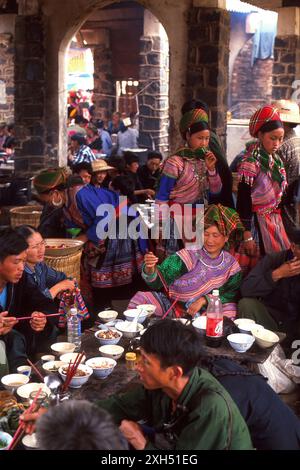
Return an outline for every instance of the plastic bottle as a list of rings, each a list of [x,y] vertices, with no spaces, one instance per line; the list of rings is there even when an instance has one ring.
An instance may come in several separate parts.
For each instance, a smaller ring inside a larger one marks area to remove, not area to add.
[[[67,334],[68,342],[74,343],[76,346],[75,350],[76,352],[80,350],[81,346],[81,323],[78,317],[77,310],[76,308],[72,308],[69,310],[69,314],[67,322]]]
[[[206,335],[206,341],[208,346],[213,347],[218,347],[221,345],[223,337],[223,318],[222,305],[221,301],[219,297],[219,290],[213,290],[206,313],[207,318]]]

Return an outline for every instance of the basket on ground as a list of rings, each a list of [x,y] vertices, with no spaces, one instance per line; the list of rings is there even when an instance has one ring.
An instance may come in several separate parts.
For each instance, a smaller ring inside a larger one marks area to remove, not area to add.
[[[34,226],[36,229],[39,225],[42,212],[42,206],[38,205],[26,205],[28,206],[23,206],[12,208],[10,211],[10,215],[11,227],[14,228],[24,224]]]

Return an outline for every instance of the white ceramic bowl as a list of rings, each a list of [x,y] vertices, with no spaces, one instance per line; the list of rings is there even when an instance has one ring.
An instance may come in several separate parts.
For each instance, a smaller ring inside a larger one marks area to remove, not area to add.
[[[122,346],[116,345],[105,345],[99,347],[99,351],[101,354],[101,356],[111,358],[115,360],[117,360],[122,356],[124,352],[124,348]]]
[[[205,334],[206,330],[207,318],[206,316],[201,316],[197,318],[192,322],[192,324],[201,334]]]
[[[118,322],[116,325],[116,329],[122,333],[125,338],[133,338],[136,336],[144,329],[142,324],[138,323],[137,325],[137,329],[133,331],[132,330],[132,322],[128,321],[124,321],[122,322]]]
[[[9,446],[13,438],[9,433],[2,431],[0,431],[0,442],[1,442],[3,446],[1,448],[0,446],[0,451],[2,450],[6,450]]]
[[[239,319],[234,320],[235,325],[238,327],[241,333],[250,334],[251,334],[251,329],[254,324],[255,326],[255,321],[252,319],[243,318],[239,318]]]
[[[29,434],[25,435],[22,439],[22,443],[26,450],[34,450],[38,449],[38,447],[35,433],[34,433],[30,435]]]
[[[75,350],[76,346],[74,343],[64,342],[58,342],[60,343],[55,343],[51,345],[51,348],[54,353],[59,356],[63,354],[70,353],[71,353]]]
[[[117,344],[120,340],[122,336],[122,333],[115,328],[110,328],[109,330],[103,329],[96,332],[95,335],[96,339],[100,342],[101,345],[113,345]],[[108,337],[108,338],[104,335],[113,335],[114,333],[115,337]]]
[[[1,378],[1,382],[5,388],[6,390],[13,391],[13,390],[18,388],[23,385],[28,384],[29,380],[29,377],[21,373],[17,373],[19,374],[10,374],[6,375]]]
[[[95,357],[93,358],[92,358],[87,361],[87,365],[92,369],[94,374],[96,378],[104,379],[110,375],[117,364],[117,362],[113,359],[106,357]]]
[[[32,368],[30,367],[32,366],[25,365],[24,366],[20,366],[17,368],[17,372],[20,374],[24,374],[26,376],[30,377]]]
[[[66,363],[60,360],[58,361],[51,361],[47,362],[42,365],[43,369],[48,373],[58,372],[59,368],[62,366],[66,365]]]
[[[60,361],[64,362],[65,363],[74,363],[77,357],[78,357],[78,353],[68,353],[60,356]],[[86,356],[84,355],[81,360],[80,363],[85,363],[86,359]]]
[[[116,319],[118,315],[118,312],[113,310],[106,310],[98,313],[98,316],[101,321],[105,323],[112,321]]]
[[[279,336],[272,331],[271,330],[263,329],[257,330],[253,329],[252,331],[253,337],[254,335],[255,340],[260,347],[265,349],[271,347],[277,343],[278,343],[280,339]]]
[[[142,304],[136,307],[138,310],[142,310],[146,312],[147,312],[148,316],[150,316],[155,313],[156,307],[157,306],[150,304]]]
[[[147,312],[142,312],[141,310],[137,309],[130,309],[123,312],[125,319],[125,320],[130,321],[132,321],[138,317],[138,321],[141,325],[144,322],[148,315]]]
[[[74,376],[71,380],[69,386],[69,387],[74,388],[79,388],[88,381],[93,372],[92,368],[85,364],[79,364],[78,369],[78,370],[84,371],[85,375],[76,377]],[[68,368],[68,365],[59,368],[59,373],[64,381],[66,380],[66,371],[63,371]]]
[[[55,360],[55,356],[53,355],[43,355],[41,358],[41,359],[43,363],[51,361],[54,361]]]
[[[45,384],[32,382],[33,383],[27,383],[26,385],[20,386],[17,390],[17,395],[23,399],[24,400],[28,400],[30,395],[32,391],[38,391],[41,387],[43,391],[47,393],[47,395],[50,395],[50,390]]]
[[[227,336],[227,340],[228,340],[231,346],[236,352],[243,353],[247,351],[253,344],[255,340],[255,339],[252,335],[240,333],[235,333]]]

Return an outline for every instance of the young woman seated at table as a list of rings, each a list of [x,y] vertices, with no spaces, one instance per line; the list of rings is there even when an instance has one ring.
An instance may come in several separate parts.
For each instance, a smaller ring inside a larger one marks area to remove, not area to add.
[[[25,271],[31,285],[38,288],[47,298],[55,299],[60,292],[67,290],[73,291],[75,287],[74,280],[68,279],[65,273],[57,271],[50,267],[44,262],[45,250],[45,242],[39,232],[34,228],[28,225],[24,225],[17,228],[16,231],[23,236],[28,244],[26,265],[25,266]]]
[[[242,278],[240,266],[232,255],[224,249],[226,243],[234,238],[242,238],[244,229],[236,212],[219,204],[209,206],[204,218],[204,244],[202,248],[196,249],[183,249],[165,259],[161,264],[157,267],[158,258],[152,253],[147,253],[144,258],[142,275],[148,286],[157,291],[155,292],[139,292],[131,299],[128,308],[134,308],[138,305],[149,303],[156,306],[155,314],[160,317],[165,314],[173,302],[177,299],[176,310],[172,309],[169,316],[182,315],[186,310],[193,318],[198,312],[205,313],[211,292],[215,289],[219,289],[224,314],[232,320],[236,315],[236,303],[238,299],[238,293]],[[163,287],[167,293],[156,292]]]

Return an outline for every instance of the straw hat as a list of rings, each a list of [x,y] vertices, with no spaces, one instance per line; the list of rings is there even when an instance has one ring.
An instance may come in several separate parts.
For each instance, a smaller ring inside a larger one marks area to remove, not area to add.
[[[300,114],[299,107],[297,103],[290,100],[286,100],[282,99],[282,100],[275,101],[273,104],[277,109],[280,115],[281,120],[284,122],[293,123],[300,123]]]
[[[103,171],[105,171],[110,170],[115,168],[111,166],[108,166],[104,159],[99,159],[91,162],[92,168],[93,173]]]

